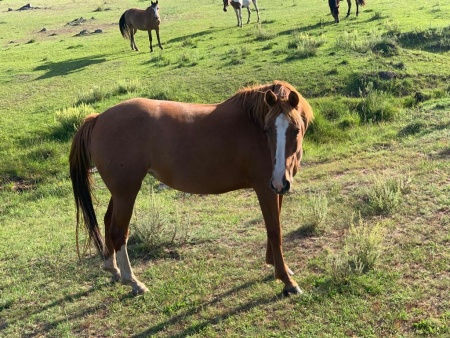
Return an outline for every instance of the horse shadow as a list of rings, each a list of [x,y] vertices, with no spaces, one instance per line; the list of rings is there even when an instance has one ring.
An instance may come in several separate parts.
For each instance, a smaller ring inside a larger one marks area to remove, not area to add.
[[[254,285],[261,282],[261,281],[255,279],[233,288],[218,295],[211,300],[174,316],[167,320],[161,322],[150,327],[146,330],[131,336],[134,338],[142,338],[154,335],[164,330],[169,326],[175,325],[181,321],[200,312],[206,308],[219,303],[224,299],[230,296],[234,295],[240,291],[251,288]],[[198,323],[185,328],[182,332],[171,336],[172,337],[187,337],[199,332],[207,326],[216,324],[240,313],[248,312],[250,310],[254,308],[275,302],[280,301],[285,298],[281,294],[267,297],[261,297],[234,308],[225,313],[219,314],[206,319]],[[274,278],[271,276],[267,276],[262,282],[266,282]]]
[[[33,71],[45,71],[44,74],[35,79],[38,80],[67,75],[81,70],[91,65],[98,64],[107,61],[104,54],[92,57],[85,57],[76,59],[66,60],[58,62],[46,62],[41,65],[34,68]]]

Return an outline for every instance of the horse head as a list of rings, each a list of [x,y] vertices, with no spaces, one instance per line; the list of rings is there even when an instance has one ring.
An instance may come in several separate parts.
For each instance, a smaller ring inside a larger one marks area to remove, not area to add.
[[[155,21],[159,21],[160,20],[159,11],[158,1],[155,2],[151,1],[151,6],[149,7],[151,15],[152,15]]]
[[[331,13],[336,23],[339,23],[339,6],[340,0],[329,0],[329,5]]]
[[[266,118],[264,129],[267,136],[272,162],[272,176],[269,184],[272,190],[277,194],[284,194],[289,191],[294,177],[299,167],[302,154],[302,143],[305,132],[309,122],[312,117],[312,110],[310,106],[302,96],[294,90],[290,90],[285,87],[280,87],[279,93],[276,93],[269,89],[265,94],[265,102],[269,109]]]

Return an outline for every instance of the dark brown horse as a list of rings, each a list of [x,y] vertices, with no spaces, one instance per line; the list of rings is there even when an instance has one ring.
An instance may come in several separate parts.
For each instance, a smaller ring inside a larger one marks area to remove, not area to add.
[[[160,42],[159,29],[160,21],[158,1],[155,2],[151,1],[151,6],[144,10],[132,8],[125,11],[119,21],[119,25],[120,31],[123,37],[130,40],[130,45],[132,49],[138,51],[134,37],[138,29],[148,31],[148,33],[150,44],[150,52],[153,52],[152,43],[152,36],[151,31],[155,30],[158,42],[158,46],[163,49]]]
[[[129,225],[136,197],[145,176],[149,173],[160,181],[177,190],[197,194],[218,194],[239,189],[253,188],[259,201],[267,231],[266,263],[275,266],[275,276],[284,283],[283,294],[302,293],[283,259],[280,217],[283,195],[289,191],[302,157],[302,143],[305,132],[313,116],[312,109],[306,100],[288,83],[276,81],[270,84],[246,88],[220,104],[195,104],[137,98],[122,102],[100,114],[94,114],[87,117],[73,139],[70,154],[70,171],[77,212],[77,230],[80,223],[81,214],[90,237],[105,259],[103,269],[112,273],[113,279],[131,286],[134,294],[148,291],[147,287],[136,278],[132,271],[127,252]],[[109,205],[104,218],[105,232],[105,244],[100,233],[92,202],[90,172],[92,164],[96,167],[111,194]]]
[[[339,23],[339,10],[340,0],[328,0],[331,13],[336,23]],[[365,0],[355,0],[356,8],[356,13],[357,17],[359,13],[359,6],[364,6],[365,4]],[[347,0],[348,6],[348,11],[346,17],[350,16],[351,4],[351,0]]]

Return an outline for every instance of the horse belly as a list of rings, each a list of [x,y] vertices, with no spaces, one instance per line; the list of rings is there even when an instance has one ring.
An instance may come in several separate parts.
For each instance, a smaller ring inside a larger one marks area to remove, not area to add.
[[[151,156],[149,173],[163,183],[175,189],[189,193],[202,194],[215,194],[250,187],[248,176],[244,167],[235,157],[231,156],[226,152],[218,150],[224,148],[215,148],[212,142],[204,142],[199,146],[187,139],[172,149],[167,149],[167,153],[163,154],[159,151],[149,155]]]

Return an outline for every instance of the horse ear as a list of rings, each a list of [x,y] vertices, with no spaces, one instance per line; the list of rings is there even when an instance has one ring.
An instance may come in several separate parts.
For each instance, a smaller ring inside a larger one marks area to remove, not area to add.
[[[265,94],[265,101],[267,105],[271,107],[272,106],[276,104],[278,99],[277,98],[276,94],[271,90],[268,90]]]
[[[296,92],[291,91],[288,98],[290,105],[295,108],[296,107],[298,106],[299,102],[299,98]]]

